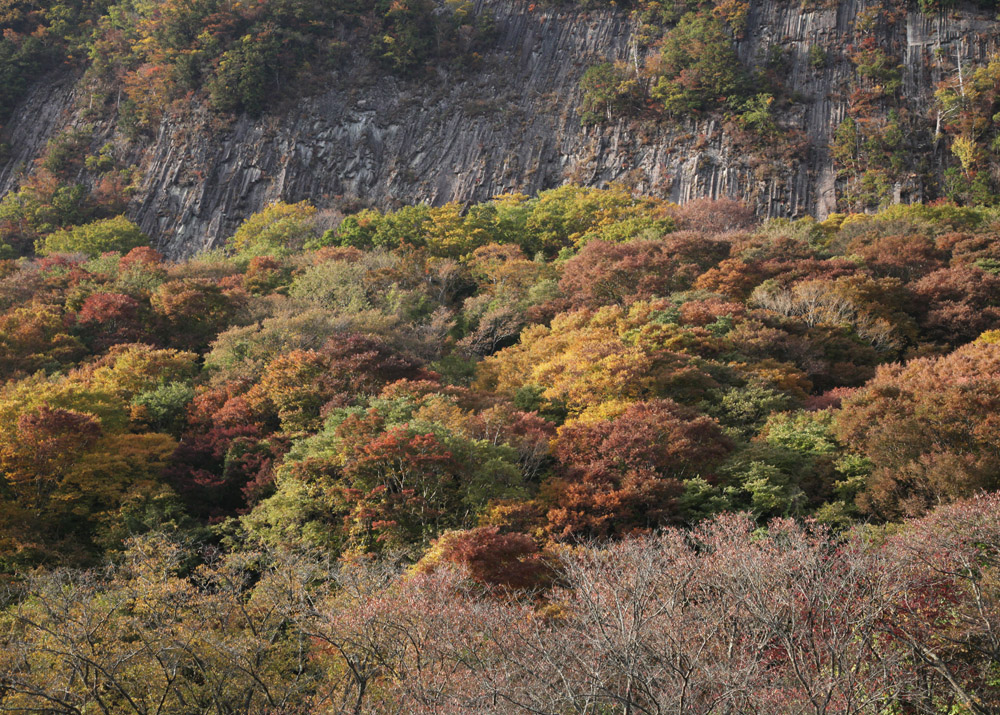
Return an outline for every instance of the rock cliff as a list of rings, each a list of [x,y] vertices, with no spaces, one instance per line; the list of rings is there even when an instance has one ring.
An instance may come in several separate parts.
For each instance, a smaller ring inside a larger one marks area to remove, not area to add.
[[[171,257],[186,256],[219,244],[243,218],[272,200],[310,200],[324,207],[351,199],[383,207],[414,202],[478,201],[510,190],[530,193],[572,181],[593,186],[621,180],[640,190],[682,202],[701,196],[745,198],[767,216],[827,215],[837,207],[838,179],[829,148],[834,129],[844,116],[855,69],[846,50],[856,38],[858,15],[883,3],[843,0],[805,6],[782,0],[753,0],[738,51],[743,62],[757,66],[776,57],[783,84],[793,99],[781,110],[780,131],[798,137],[795,149],[749,151],[733,137],[731,125],[714,118],[669,125],[626,118],[613,123],[583,128],[578,115],[580,77],[588,66],[608,58],[642,64],[647,52],[635,42],[637,27],[627,12],[539,8],[524,0],[478,0],[477,11],[495,17],[496,41],[476,67],[439,67],[431,75],[408,81],[386,76],[356,57],[331,73],[321,90],[258,120],[241,117],[222,127],[199,105],[164,120],[151,139],[130,143],[121,138],[111,118],[96,125],[95,146],[115,140],[141,177],[127,211]],[[880,42],[894,51],[902,65],[904,101],[914,115],[929,124],[934,86],[959,62],[976,63],[998,48],[992,17],[969,6],[944,15],[925,15],[912,8],[878,29]],[[9,155],[0,168],[0,194],[12,190],[53,134],[83,122],[82,94],[74,76],[59,76],[37,83],[6,130]],[[893,187],[896,200],[922,199],[924,187],[917,177]],[[829,58],[821,68],[809,60],[812,46],[823,47]],[[926,151],[942,151],[931,142]]]

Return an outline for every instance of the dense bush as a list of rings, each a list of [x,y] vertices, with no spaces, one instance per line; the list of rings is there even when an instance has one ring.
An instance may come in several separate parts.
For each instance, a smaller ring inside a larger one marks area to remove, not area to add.
[[[409,574],[390,563],[358,560],[335,564],[315,554],[256,547],[233,554],[198,553],[160,535],[132,538],[122,561],[100,572],[34,574],[0,614],[0,706],[12,710],[53,709],[133,712],[153,706],[160,713],[185,713],[195,701],[212,710],[250,712],[342,710],[366,714],[386,711],[509,713],[624,710],[628,712],[794,712],[945,711],[987,714],[997,700],[999,505],[995,496],[958,503],[877,539],[861,531],[841,538],[822,528],[774,519],[764,531],[745,515],[726,515],[689,530],[673,529],[615,543],[541,552],[530,538],[490,526],[445,534]]]
[[[707,13],[689,13],[665,36],[661,51],[661,61],[652,93],[653,97],[659,100],[668,114],[686,114],[708,109],[715,109],[728,103],[733,106],[743,97],[749,84],[734,49],[731,36],[725,23],[714,15]]]
[[[94,257],[106,252],[128,253],[132,249],[149,245],[149,239],[138,226],[123,216],[101,220],[75,227],[54,232],[37,241],[35,249],[38,254],[42,256],[57,253],[80,253]]]

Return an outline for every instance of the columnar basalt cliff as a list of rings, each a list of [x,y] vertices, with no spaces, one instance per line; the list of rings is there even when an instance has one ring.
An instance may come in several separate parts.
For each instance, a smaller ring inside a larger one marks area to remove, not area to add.
[[[775,59],[788,100],[777,117],[781,137],[751,150],[734,135],[733,124],[715,116],[667,123],[631,116],[597,126],[581,126],[579,78],[590,65],[608,59],[642,64],[653,51],[636,43],[637,23],[625,12],[536,7],[525,0],[478,0],[476,12],[492,14],[498,32],[492,48],[475,67],[441,67],[417,79],[403,80],[383,74],[358,57],[331,73],[323,89],[258,119],[238,117],[224,126],[198,103],[164,119],[151,138],[127,141],[110,118],[96,124],[95,147],[114,140],[141,176],[127,212],[170,256],[185,256],[220,244],[243,218],[272,201],[309,199],[321,206],[352,200],[383,207],[414,202],[478,201],[506,191],[532,192],[570,182],[597,186],[620,180],[640,190],[682,202],[702,196],[728,196],[748,200],[764,216],[824,216],[836,210],[840,186],[829,145],[847,110],[856,70],[848,51],[857,38],[859,14],[882,3],[847,0],[803,5],[783,0],[753,0],[738,51],[745,64],[758,67]],[[961,63],[980,63],[998,46],[992,16],[969,5],[947,14],[927,15],[912,7],[873,30],[903,66],[902,102],[911,116],[928,127],[920,153],[939,169],[946,150],[934,138],[933,91]],[[50,137],[82,122],[82,96],[74,75],[40,81],[20,106],[3,139],[10,148],[0,170],[0,194],[15,189]],[[924,179],[917,173],[891,187],[895,201],[928,198]],[[829,58],[822,64],[811,61],[810,49],[821,46]]]

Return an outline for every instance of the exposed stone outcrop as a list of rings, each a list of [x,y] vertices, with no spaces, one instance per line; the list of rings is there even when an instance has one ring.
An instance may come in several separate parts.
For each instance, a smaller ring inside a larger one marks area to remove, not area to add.
[[[844,50],[853,40],[856,16],[872,2],[844,0],[805,10],[799,2],[754,0],[738,50],[745,63],[759,63],[775,44],[781,49],[783,82],[796,99],[780,118],[784,132],[801,131],[799,150],[790,156],[742,150],[719,120],[690,121],[675,127],[625,120],[599,127],[580,127],[578,80],[587,67],[603,58],[644,62],[634,40],[635,26],[626,12],[534,8],[527,0],[478,0],[478,11],[494,14],[498,31],[495,47],[476,68],[440,68],[430,76],[408,82],[380,74],[359,59],[331,74],[327,89],[261,119],[239,118],[225,129],[211,129],[212,119],[200,106],[162,123],[152,139],[130,146],[128,160],[141,169],[140,187],[127,211],[171,256],[180,257],[219,244],[246,215],[275,199],[309,199],[324,206],[346,197],[381,206],[415,202],[478,201],[509,190],[530,193],[571,181],[597,186],[621,179],[641,190],[682,202],[700,196],[731,196],[748,200],[767,216],[826,215],[836,207],[837,179],[827,146],[847,107],[847,93],[854,70]],[[885,30],[885,46],[897,48],[904,65],[904,92],[914,112],[927,116],[934,87],[944,69],[935,57],[958,57],[971,63],[996,50],[995,25],[987,15],[971,8],[934,18],[912,10]],[[38,156],[48,138],[62,129],[83,122],[73,77],[60,77],[37,84],[6,131],[11,157],[0,169],[0,194],[16,187],[20,170]],[[808,55],[813,44],[827,49],[831,60],[821,69],[811,67]],[[116,136],[112,120],[97,126],[97,145]],[[920,182],[896,189],[902,200],[921,198]]]

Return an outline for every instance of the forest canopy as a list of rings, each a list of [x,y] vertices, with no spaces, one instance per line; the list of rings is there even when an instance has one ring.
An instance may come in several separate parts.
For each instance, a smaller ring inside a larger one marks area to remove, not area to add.
[[[1000,451],[1000,213],[946,203],[894,207],[878,214],[761,222],[740,202],[700,200],[681,206],[624,189],[565,186],[533,196],[505,195],[481,204],[364,209],[329,229],[309,202],[272,204],[244,221],[223,248],[180,263],[165,261],[138,227],[119,214],[8,245],[26,255],[0,261],[0,570],[8,589],[0,610],[0,708],[141,712],[157,701],[170,713],[232,708],[251,713],[281,710],[553,712],[614,702],[685,712],[723,697],[733,712],[806,707],[821,695],[838,711],[872,712],[876,702],[907,711],[984,713],[997,696],[997,591]],[[650,630],[609,632],[612,599],[627,597],[650,611]],[[601,670],[585,653],[617,653],[628,646],[648,655]],[[725,650],[721,624],[741,629],[744,654]],[[684,671],[664,671],[663,651],[691,663]],[[36,216],[26,193],[7,206]],[[676,588],[702,595],[673,600]]]
[[[1,409],[6,413],[0,447],[4,484],[0,562],[9,573],[34,564],[87,565],[116,552],[126,535],[138,531],[248,529],[267,543],[299,543],[343,554],[404,551],[416,558],[447,530],[492,527],[525,535],[539,544],[632,534],[744,509],[758,518],[809,517],[835,528],[921,516],[934,506],[998,489],[997,431],[991,428],[1000,363],[997,213],[945,204],[893,208],[879,214],[759,222],[738,201],[697,201],[681,206],[624,190],[565,187],[531,197],[510,194],[467,208],[454,204],[360,211],[327,230],[310,203],[274,204],[244,221],[224,249],[184,262],[166,263],[139,228],[120,215],[45,235],[36,244],[38,255],[0,262]]]

